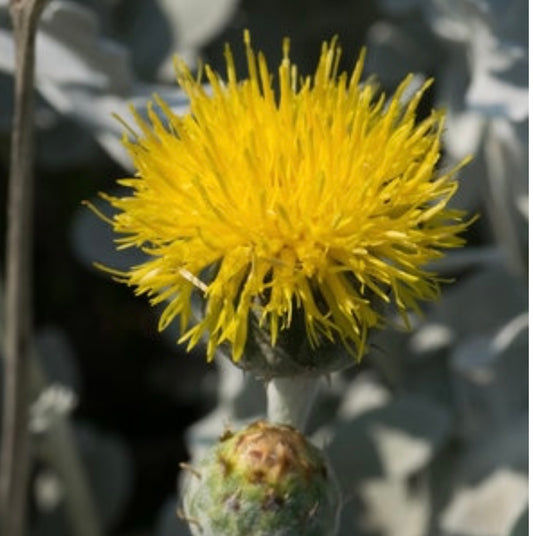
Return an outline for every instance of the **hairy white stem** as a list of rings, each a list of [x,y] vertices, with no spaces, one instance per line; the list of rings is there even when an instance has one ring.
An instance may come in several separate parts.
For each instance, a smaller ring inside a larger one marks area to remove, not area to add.
[[[317,393],[320,379],[315,377],[296,376],[287,378],[274,378],[269,381],[266,387],[267,399],[267,410],[268,418],[271,422],[290,425],[302,431],[304,430],[313,403]]]

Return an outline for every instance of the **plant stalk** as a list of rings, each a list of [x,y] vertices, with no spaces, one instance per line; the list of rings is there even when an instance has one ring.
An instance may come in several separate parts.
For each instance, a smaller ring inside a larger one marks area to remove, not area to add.
[[[268,418],[271,422],[279,424],[288,424],[303,432],[304,431],[311,408],[317,393],[320,379],[315,377],[297,376],[285,378],[272,378],[268,383],[266,388],[267,400],[267,410]]]
[[[6,277],[4,348],[4,396],[0,466],[0,504],[1,534],[5,536],[23,536],[24,530],[29,461],[28,392],[28,363],[32,334],[32,313],[31,300],[32,266],[33,158],[34,149],[33,143],[35,37],[39,17],[47,0],[11,0],[10,7],[16,55],[15,62],[15,98],[11,145],[11,160],[9,176],[7,218]]]

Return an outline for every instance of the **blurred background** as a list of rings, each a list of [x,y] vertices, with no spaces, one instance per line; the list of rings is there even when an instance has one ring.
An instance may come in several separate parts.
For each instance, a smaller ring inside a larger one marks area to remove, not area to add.
[[[291,36],[291,56],[305,74],[313,71],[322,41],[337,35],[343,48],[343,69],[351,69],[362,46],[369,48],[365,74],[376,74],[385,90],[391,91],[409,71],[415,73],[415,86],[428,77],[436,78],[422,108],[445,107],[448,111],[443,167],[471,153],[475,160],[461,172],[461,186],[453,204],[481,217],[469,230],[467,247],[449,254],[433,268],[456,282],[444,287],[442,301],[429,305],[410,333],[388,329],[374,337],[373,348],[361,365],[334,375],[322,386],[308,431],[315,441],[327,448],[345,496],[340,536],[519,536],[527,534],[528,370],[528,185],[527,181],[528,111],[528,4],[526,0],[91,0],[67,1],[51,0],[44,12],[37,41],[35,272],[35,360],[46,379],[30,410],[33,448],[28,529],[30,536],[75,536],[79,533],[70,516],[75,485],[89,488],[103,533],[110,536],[186,536],[189,530],[176,518],[178,463],[199,455],[229,424],[235,427],[265,412],[263,386],[222,361],[207,365],[201,350],[188,356],[176,343],[177,331],[157,332],[157,310],[93,266],[94,260],[119,269],[143,260],[137,252],[116,253],[109,227],[81,203],[87,199],[99,206],[98,191],[113,191],[116,179],[131,174],[130,163],[119,142],[123,127],[110,115],[114,112],[127,119],[129,102],[141,111],[156,91],[179,113],[187,111],[187,102],[175,83],[171,59],[176,52],[194,67],[200,59],[223,72],[223,43],[230,42],[243,74],[242,29],[250,28],[255,48],[263,50],[273,69],[281,57],[281,38]],[[6,0],[0,0],[0,250],[5,250],[5,212],[12,101],[13,44]],[[66,468],[74,478],[65,478],[66,443],[81,464]]]

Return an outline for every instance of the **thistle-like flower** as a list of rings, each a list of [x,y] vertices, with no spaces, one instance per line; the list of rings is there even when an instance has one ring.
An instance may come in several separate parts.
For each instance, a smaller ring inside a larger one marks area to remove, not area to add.
[[[207,355],[210,360],[220,344],[229,344],[234,361],[242,358],[252,316],[266,331],[272,347],[298,314],[312,348],[326,341],[340,341],[356,357],[364,353],[369,329],[383,324],[380,303],[392,303],[407,320],[407,310],[419,311],[419,301],[438,298],[440,279],[424,266],[443,255],[443,249],[461,246],[466,223],[461,212],[447,207],[458,185],[453,175],[461,165],[448,171],[438,172],[445,112],[435,111],[419,122],[415,113],[429,81],[409,100],[404,97],[413,77],[408,75],[388,100],[374,82],[361,82],[364,51],[351,73],[339,72],[340,50],[335,39],[323,45],[314,76],[300,77],[289,58],[289,41],[285,40],[276,83],[262,54],[255,53],[245,32],[248,77],[239,82],[230,48],[226,48],[227,73],[225,79],[206,65],[207,89],[179,59],[176,63],[178,81],[190,100],[190,113],[179,118],[156,96],[159,114],[149,104],[147,121],[135,115],[140,134],[124,141],[137,170],[136,176],[118,181],[132,191],[125,197],[103,196],[118,210],[112,221],[121,247],[140,247],[150,259],[116,276],[150,298],[152,304],[167,303],[159,322],[160,330],[179,317],[182,338],[192,349],[204,335],[207,340]],[[194,318],[190,301],[197,292],[206,304],[201,318]]]

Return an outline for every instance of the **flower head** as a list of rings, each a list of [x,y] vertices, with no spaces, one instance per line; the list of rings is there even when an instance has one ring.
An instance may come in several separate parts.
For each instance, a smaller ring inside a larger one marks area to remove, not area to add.
[[[405,104],[404,94],[413,77],[408,75],[388,101],[374,83],[361,83],[364,52],[351,73],[339,73],[340,50],[334,39],[323,46],[314,76],[300,77],[289,59],[289,40],[284,41],[283,56],[275,84],[263,55],[255,53],[245,32],[248,77],[239,82],[230,49],[226,47],[227,79],[205,66],[209,88],[204,87],[181,60],[176,61],[178,81],[190,100],[190,113],[179,118],[156,96],[164,120],[148,105],[149,122],[135,114],[141,135],[124,141],[137,170],[137,176],[118,181],[132,191],[127,197],[104,196],[118,211],[112,222],[122,247],[139,246],[150,259],[119,276],[155,303],[167,303],[158,326],[163,329],[178,316],[184,341],[193,348],[205,334],[209,359],[219,345],[229,342],[235,362],[241,358],[246,341],[250,314],[255,315],[275,346],[280,331],[289,328],[294,314],[302,315],[310,344],[315,347],[325,340],[340,341],[357,356],[363,355],[369,328],[382,325],[379,302],[392,302],[403,315],[409,310],[418,310],[417,302],[438,297],[440,279],[423,266],[441,256],[443,249],[462,245],[459,235],[466,227],[462,213],[447,206],[457,187],[453,171],[437,172],[445,113],[436,111],[417,123],[416,110],[428,82]],[[191,300],[195,292],[204,297],[205,309],[202,318],[193,318]]]

